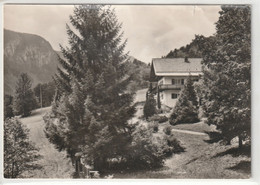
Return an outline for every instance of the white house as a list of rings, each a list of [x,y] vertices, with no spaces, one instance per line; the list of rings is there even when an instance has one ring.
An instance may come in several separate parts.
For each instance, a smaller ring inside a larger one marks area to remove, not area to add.
[[[178,97],[180,93],[184,86],[186,80],[189,76],[196,81],[199,79],[202,74],[202,63],[201,65],[202,58],[153,58],[151,66],[150,78],[157,90],[158,96],[157,96],[160,100],[161,104],[170,107],[174,107]]]

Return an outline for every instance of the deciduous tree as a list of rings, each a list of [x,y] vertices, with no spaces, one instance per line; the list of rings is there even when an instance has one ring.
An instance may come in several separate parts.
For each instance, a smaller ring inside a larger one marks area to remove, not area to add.
[[[203,55],[204,75],[203,80],[204,88],[204,106],[205,112],[208,118],[208,123],[216,125],[221,134],[222,140],[228,143],[234,138],[238,136],[239,138],[239,146],[242,147],[242,140],[250,138],[251,102],[251,87],[250,89],[251,80],[251,11],[250,6],[242,5],[238,5],[226,6],[225,4],[220,12],[220,16],[216,25],[217,31],[216,38],[213,42],[208,42],[204,49]]]

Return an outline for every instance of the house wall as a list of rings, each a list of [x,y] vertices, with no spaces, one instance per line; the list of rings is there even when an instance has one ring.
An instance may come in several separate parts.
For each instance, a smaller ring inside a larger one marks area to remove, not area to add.
[[[161,103],[169,107],[174,107],[177,101],[177,97],[176,99],[172,99],[172,93],[178,94],[181,92],[177,90],[164,90],[166,91],[162,91],[160,94]]]
[[[174,98],[173,100],[172,95],[173,93],[178,94],[180,94],[181,90],[165,90],[161,92],[160,91],[160,96],[161,104],[165,105],[169,107],[174,107],[176,103],[178,98]],[[172,84],[172,79],[184,79],[184,83],[185,83],[187,78],[189,77],[187,76],[167,76],[162,78],[158,81],[158,85],[161,84]],[[200,77],[194,76],[193,75],[192,79],[197,79]]]

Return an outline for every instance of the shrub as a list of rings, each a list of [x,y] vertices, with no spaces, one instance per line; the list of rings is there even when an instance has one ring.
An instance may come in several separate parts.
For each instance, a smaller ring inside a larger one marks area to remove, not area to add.
[[[169,147],[172,147],[172,153],[177,153],[184,152],[184,148],[185,147],[181,146],[181,144],[179,140],[175,138],[173,134],[171,134],[167,136],[167,143]]]
[[[163,130],[163,132],[167,135],[171,135],[171,133],[172,127],[170,126],[166,126]]]
[[[153,133],[157,133],[159,129],[159,126],[157,122],[151,122],[150,124],[149,122],[148,129],[151,129]]]
[[[160,116],[159,120],[158,121],[159,123],[163,123],[169,120],[168,119],[166,116]]]
[[[143,125],[137,125],[132,135],[132,142],[127,150],[128,151],[132,151],[125,155],[121,157],[118,163],[111,163],[111,169],[120,170],[135,170],[150,169],[154,169],[163,166],[165,158],[170,157],[173,153],[178,153],[184,151],[184,148],[181,146],[179,141],[172,135],[167,135],[159,136],[153,134],[153,127],[148,127],[148,128]]]
[[[168,119],[166,116],[154,115],[152,116],[147,120],[152,121],[153,121],[161,123],[163,123],[169,120]]]
[[[188,104],[188,105],[184,107],[183,107],[176,105],[176,107],[170,117],[170,124],[173,125],[184,123],[194,123],[199,121],[198,114],[198,113],[194,107],[189,103]]]
[[[165,143],[163,150],[163,152],[165,156],[165,157],[169,157],[172,156],[173,153],[177,153],[184,152],[184,147],[182,147],[179,140],[177,139],[171,134],[172,135],[165,135],[163,138],[163,139]]]
[[[133,137],[132,143],[129,149],[129,151],[131,151],[127,157],[127,166],[132,169],[150,169],[162,166],[165,158],[166,157],[163,151],[164,151],[165,146],[167,146],[166,140],[162,139],[153,136],[153,130],[150,128],[147,129],[145,126],[140,125],[136,127],[136,128],[132,135]]]

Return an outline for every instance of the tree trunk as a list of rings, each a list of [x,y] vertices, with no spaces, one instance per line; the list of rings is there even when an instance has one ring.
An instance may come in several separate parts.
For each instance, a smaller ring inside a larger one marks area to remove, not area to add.
[[[12,166],[11,175],[12,178],[16,178],[14,176],[14,162],[12,162]]]
[[[241,149],[243,145],[242,141],[242,137],[241,136],[237,136],[239,137],[239,148]]]

